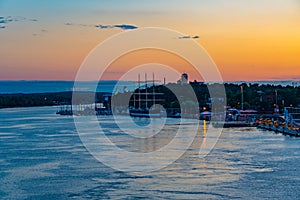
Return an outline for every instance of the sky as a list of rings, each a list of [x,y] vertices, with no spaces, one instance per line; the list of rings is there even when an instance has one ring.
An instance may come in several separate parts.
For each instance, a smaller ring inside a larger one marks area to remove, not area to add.
[[[253,0],[249,1],[223,0],[140,0],[136,1],[112,0],[108,1],[102,0],[55,0],[51,1],[29,0],[0,0],[0,80],[74,80],[75,76],[83,61],[98,44],[115,35],[124,32],[146,27],[158,27],[171,29],[184,34],[177,40],[193,40],[203,47],[208,53],[216,64],[224,81],[279,80],[300,80],[300,0]],[[191,79],[199,79],[184,61],[174,62],[175,58],[169,55],[164,56],[151,52],[153,62],[170,65],[178,70],[179,74],[185,72],[190,74]],[[107,73],[103,79],[117,79],[128,70],[128,66],[134,67],[136,63],[134,58],[130,54],[127,59],[123,57],[114,62],[114,73]],[[147,64],[150,60],[145,59],[141,64]],[[151,74],[151,69],[147,70]]]

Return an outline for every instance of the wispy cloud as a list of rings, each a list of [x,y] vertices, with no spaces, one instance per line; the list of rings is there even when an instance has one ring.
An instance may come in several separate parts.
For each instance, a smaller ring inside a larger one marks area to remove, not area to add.
[[[35,19],[31,18],[31,19],[25,17],[17,16],[9,16],[3,17],[5,16],[0,16],[0,28],[2,29],[7,28],[7,25],[14,22],[27,21],[36,22],[39,20]]]
[[[198,39],[201,38],[197,35],[194,36],[186,35],[184,36],[179,37],[179,39]]]
[[[130,30],[137,29],[138,27],[134,25],[126,24],[119,24],[115,25],[95,25],[96,28],[103,29],[107,29],[118,28],[124,30]]]
[[[134,25],[124,24],[120,24],[122,25],[114,25],[115,28],[119,28],[124,30],[128,30],[137,29],[138,27]]]
[[[134,25],[128,24],[122,24],[106,25],[100,24],[96,25],[82,24],[73,23],[67,22],[68,23],[63,23],[67,26],[73,26],[90,27],[94,27],[100,29],[112,29],[116,28],[124,30],[130,30],[137,29],[138,27]]]
[[[44,29],[39,30],[41,31],[31,34],[36,37],[41,37],[45,35],[46,32],[47,34],[48,30]]]
[[[0,16],[0,29],[4,29],[7,28],[7,24],[11,23],[11,22],[19,20],[20,19],[14,19],[14,18],[10,16],[4,17],[5,16]]]
[[[67,22],[68,23],[64,23],[64,25],[69,26],[73,26],[75,24],[71,23]]]
[[[86,27],[95,27],[95,25],[89,24],[80,24],[67,22],[65,23],[64,24],[64,25],[69,26],[73,26]]]
[[[27,19],[30,21],[37,22],[39,20],[35,19]]]
[[[115,28],[113,26],[107,25],[95,25],[95,27],[100,29],[104,29]]]

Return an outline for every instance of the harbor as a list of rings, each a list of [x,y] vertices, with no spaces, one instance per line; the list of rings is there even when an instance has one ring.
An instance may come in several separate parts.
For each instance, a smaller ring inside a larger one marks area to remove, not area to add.
[[[225,98],[210,98],[207,89],[210,85],[206,83],[196,81],[188,82],[188,73],[183,73],[180,78],[176,83],[166,83],[165,78],[162,84],[158,84],[153,72],[151,81],[147,79],[146,72],[142,81],[139,73],[135,89],[132,91],[125,90],[122,92],[96,94],[95,102],[84,102],[84,95],[94,95],[91,93],[82,93],[82,101],[71,105],[71,103],[61,102],[58,108],[57,114],[64,115],[75,115],[79,116],[98,115],[122,115],[141,118],[183,118],[198,119],[207,123],[211,123],[214,127],[223,128],[257,127],[258,129],[274,131],[274,132],[292,136],[299,137],[300,131],[300,108],[292,105],[298,105],[298,96],[291,97],[288,92],[298,92],[299,87],[293,86],[287,86],[284,88],[278,86],[251,84],[231,84],[225,83],[224,86],[227,92],[227,105],[220,111],[213,110],[212,103],[224,102]],[[184,94],[191,88],[197,97],[198,104],[188,98],[184,99],[183,96],[177,97],[171,90],[174,88]]]
[[[211,114],[206,114],[205,118],[203,118],[203,114],[200,114],[198,119],[201,121],[205,121],[205,123],[212,123],[213,127],[224,128],[231,128],[252,127],[256,127],[259,129],[265,130],[272,131],[276,133],[282,133],[283,135],[287,135],[296,137],[300,137],[300,128],[299,124],[300,108],[296,108],[286,107],[284,115],[274,114],[247,114],[238,114],[234,117],[238,120],[228,120],[231,116],[231,114],[226,113],[226,121],[211,121]],[[100,107],[97,105],[92,104],[90,105],[81,105],[75,106],[77,110],[73,113],[71,105],[66,105],[60,106],[60,110],[56,114],[65,115],[75,115],[82,116],[95,115],[112,115],[112,112],[104,107]],[[180,109],[168,109],[168,115],[164,116],[159,113],[153,113],[149,116],[143,110],[139,113],[136,111],[134,115],[128,112],[118,113],[120,115],[127,115],[133,117],[140,117],[161,118],[165,117],[170,118],[181,118]],[[176,114],[169,114],[171,113],[178,113]]]

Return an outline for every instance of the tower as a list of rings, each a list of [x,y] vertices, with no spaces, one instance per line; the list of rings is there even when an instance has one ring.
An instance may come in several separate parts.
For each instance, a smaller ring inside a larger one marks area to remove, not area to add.
[[[188,82],[188,74],[187,73],[183,73],[181,76],[181,84],[187,84]]]

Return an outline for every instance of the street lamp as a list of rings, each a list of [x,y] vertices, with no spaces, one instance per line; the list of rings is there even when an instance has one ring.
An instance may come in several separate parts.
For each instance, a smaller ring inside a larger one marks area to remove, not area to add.
[[[241,96],[242,94],[241,99],[241,110],[244,110],[244,96],[243,91],[243,87],[241,84]]]
[[[278,104],[278,90],[275,90],[276,98],[276,107]]]

